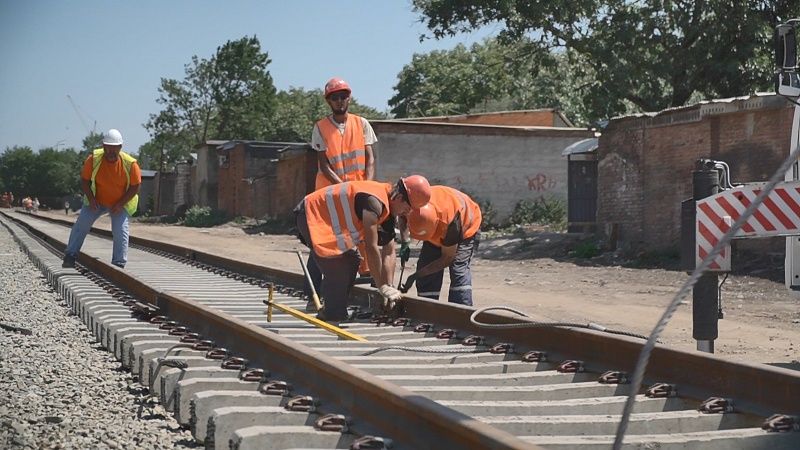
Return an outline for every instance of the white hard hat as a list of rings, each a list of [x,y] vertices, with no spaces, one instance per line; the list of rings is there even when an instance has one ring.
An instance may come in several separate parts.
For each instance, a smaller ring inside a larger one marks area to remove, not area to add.
[[[123,141],[121,133],[116,129],[110,129],[104,134],[102,143],[108,145],[122,145]]]

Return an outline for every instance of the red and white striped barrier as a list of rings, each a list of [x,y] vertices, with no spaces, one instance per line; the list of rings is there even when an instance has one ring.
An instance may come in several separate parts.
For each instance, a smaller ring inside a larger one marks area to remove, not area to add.
[[[731,226],[760,193],[765,183],[760,183],[737,187],[697,201],[696,206],[696,265],[700,264]],[[733,238],[788,236],[800,234],[800,181],[780,182],[749,219],[735,234]],[[726,246],[722,253],[716,257],[708,269],[711,271],[729,271],[731,262],[730,257],[730,246]]]

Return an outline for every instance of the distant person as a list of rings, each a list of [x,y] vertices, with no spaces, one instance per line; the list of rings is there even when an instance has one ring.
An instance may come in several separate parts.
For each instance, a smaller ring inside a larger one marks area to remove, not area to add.
[[[472,257],[477,249],[480,241],[481,212],[478,204],[465,194],[455,189],[445,186],[431,186],[431,199],[427,205],[410,213],[407,218],[408,228],[412,238],[423,241],[416,272],[409,276],[401,291],[406,293],[416,280],[418,296],[434,299],[439,298],[443,280],[444,269],[449,267],[450,283],[448,302],[472,306],[472,279],[470,266]]]
[[[344,79],[333,77],[324,86],[324,97],[331,110],[331,114],[319,120],[314,126],[312,132],[311,146],[317,152],[318,168],[315,183],[315,190],[346,181],[374,181],[375,163],[373,145],[377,142],[377,138],[368,120],[348,111],[352,92],[348,83]],[[313,267],[313,262],[308,262],[309,273],[318,291],[321,281],[320,269]],[[365,257],[359,269],[361,275],[368,275]],[[360,249],[363,257],[363,245]]]
[[[34,213],[38,213],[39,207],[40,207],[40,203],[38,199],[38,197],[34,197],[34,198],[32,202],[32,209]]]
[[[68,215],[69,213],[70,203],[67,201],[65,201],[64,204],[65,211],[65,215]]]
[[[93,224],[102,214],[109,213],[111,218],[113,239],[112,264],[122,268],[126,265],[129,237],[129,217],[135,213],[138,205],[138,193],[141,183],[141,171],[135,159],[128,154],[121,151],[123,142],[121,133],[115,129],[110,129],[103,136],[103,148],[94,150],[84,163],[81,173],[81,189],[85,195],[83,205],[71,231],[62,267],[74,267],[77,256]]]

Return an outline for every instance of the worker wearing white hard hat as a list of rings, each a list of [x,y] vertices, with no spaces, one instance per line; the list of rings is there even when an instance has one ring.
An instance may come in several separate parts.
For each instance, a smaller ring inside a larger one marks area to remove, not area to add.
[[[136,212],[138,205],[138,193],[141,182],[141,172],[137,162],[133,157],[122,151],[123,137],[117,129],[109,129],[102,137],[103,148],[95,149],[85,162],[81,172],[81,188],[85,195],[83,205],[71,231],[62,267],[73,267],[85,239],[93,224],[102,215],[108,212],[111,218],[113,238],[112,264],[124,268],[127,261],[129,234],[128,218]]]

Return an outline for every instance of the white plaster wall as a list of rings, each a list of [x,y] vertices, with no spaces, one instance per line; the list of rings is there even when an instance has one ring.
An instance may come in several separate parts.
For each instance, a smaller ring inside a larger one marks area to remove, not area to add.
[[[402,133],[382,131],[376,146],[376,177],[381,180],[395,181],[400,176],[417,173],[426,176],[432,184],[444,184],[466,192],[483,202],[489,200],[497,211],[497,220],[504,220],[511,214],[517,202],[522,199],[555,198],[567,202],[567,158],[560,155],[562,150],[569,145],[587,137],[469,135]]]

